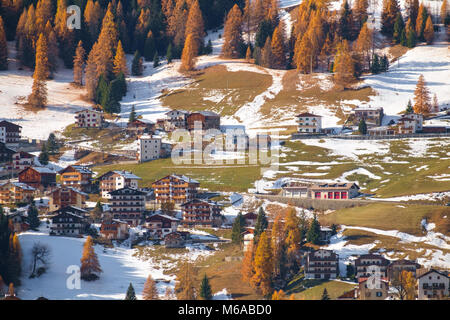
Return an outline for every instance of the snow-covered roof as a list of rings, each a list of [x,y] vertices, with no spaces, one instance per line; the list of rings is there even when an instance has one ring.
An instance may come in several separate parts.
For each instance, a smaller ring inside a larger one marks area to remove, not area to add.
[[[180,175],[172,174],[172,176],[189,183],[198,183],[198,184],[200,183],[196,180],[183,175]]]
[[[83,174],[91,174],[93,173],[88,167],[79,165],[70,165],[68,166],[59,172],[60,173],[61,173],[65,172],[68,168],[72,168],[76,171]]]
[[[44,173],[55,174],[57,173],[53,170],[46,167],[40,167],[34,166],[30,168],[40,173]]]
[[[123,170],[121,171],[113,171],[113,172],[118,174],[122,176],[126,179],[134,179],[141,180],[143,179],[133,173],[128,171]]]

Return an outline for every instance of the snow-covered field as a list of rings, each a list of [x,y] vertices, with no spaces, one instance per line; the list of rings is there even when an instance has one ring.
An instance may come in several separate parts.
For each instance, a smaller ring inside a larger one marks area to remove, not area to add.
[[[139,299],[143,298],[141,294],[148,275],[152,275],[153,279],[158,281],[157,286],[159,294],[163,296],[167,286],[173,288],[175,284],[175,275],[165,275],[164,271],[172,268],[173,264],[166,262],[155,263],[152,259],[146,260],[139,259],[133,255],[137,251],[124,246],[104,249],[101,245],[96,245],[95,249],[103,272],[99,280],[92,282],[81,281],[81,289],[69,289],[66,282],[73,273],[66,273],[69,266],[80,266],[80,260],[85,239],[64,237],[49,236],[44,224],[39,232],[26,232],[19,235],[23,253],[23,270],[22,283],[17,293],[21,299],[35,299],[40,296],[57,300],[74,299],[124,299],[128,287],[131,282]],[[50,265],[48,271],[40,277],[32,279],[28,278],[31,269],[31,258],[30,253],[33,243],[39,243],[49,245],[51,252]],[[187,259],[194,261],[200,256],[211,255],[211,251],[203,249],[201,244],[200,246],[188,246],[188,253],[180,255],[173,254],[173,259]],[[216,299],[225,298],[227,292],[219,292]]]

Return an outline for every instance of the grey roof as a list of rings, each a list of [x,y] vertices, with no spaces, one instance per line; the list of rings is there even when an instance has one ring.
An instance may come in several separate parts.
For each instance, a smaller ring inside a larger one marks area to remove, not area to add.
[[[143,179],[136,175],[131,172],[123,170],[122,171],[118,170],[120,171],[113,171],[113,172],[118,174],[122,176],[126,179],[134,179],[141,180]]]
[[[198,184],[200,183],[196,180],[183,175],[179,175],[173,174],[171,175],[179,179],[189,183],[198,183]]]
[[[32,166],[34,167],[30,167],[34,170],[40,173],[44,173],[55,174],[57,173],[53,170],[46,167],[38,167]]]

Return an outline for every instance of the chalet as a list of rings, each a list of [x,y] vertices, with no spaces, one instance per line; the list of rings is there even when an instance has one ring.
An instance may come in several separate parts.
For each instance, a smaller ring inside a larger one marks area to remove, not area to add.
[[[396,134],[396,130],[394,127],[390,126],[380,126],[378,127],[372,127],[367,129],[367,134],[371,136],[377,136],[394,135]]]
[[[88,195],[80,190],[72,187],[59,187],[49,192],[49,210],[54,211],[62,208],[68,206],[72,206],[80,208],[86,208],[86,200],[88,199]]]
[[[33,166],[27,168],[18,173],[19,182],[22,182],[42,191],[43,190],[56,186],[56,172],[46,167],[41,167]]]
[[[389,288],[389,281],[385,278],[378,278],[372,277],[374,278],[359,278],[358,281],[357,296],[359,300],[384,300],[388,298]]]
[[[418,300],[428,300],[441,299],[445,297],[449,296],[449,292],[450,278],[446,273],[432,269],[418,277],[417,281],[418,283]]]
[[[29,224],[27,221],[27,214],[25,210],[16,210],[15,212],[11,212],[7,213],[8,219],[12,222],[10,222],[12,226],[14,232],[18,233],[23,232],[29,230]],[[1,292],[1,287],[0,290]]]
[[[414,261],[402,259],[400,260],[396,260],[391,262],[388,267],[388,276],[391,280],[399,273],[403,271],[412,272],[415,278],[416,276],[417,271],[422,266]]]
[[[297,198],[308,198],[309,196],[309,184],[298,182],[290,182],[288,183],[282,187],[282,196],[284,197]]]
[[[138,138],[138,150],[137,159],[139,163],[141,163],[161,158],[161,148],[162,140],[160,137],[147,135],[144,135]]]
[[[84,234],[87,226],[86,220],[83,216],[78,214],[80,211],[71,207],[64,207],[64,208],[54,212],[56,215],[51,218],[50,231],[50,235],[71,236],[78,236]]]
[[[89,168],[85,166],[75,165],[71,165],[59,171],[60,177],[60,183],[64,186],[72,187],[77,188],[85,192],[90,192],[92,185],[92,180],[93,172]]]
[[[76,112],[75,118],[76,120],[76,124],[78,128],[101,128],[104,126],[105,122],[103,112],[101,111],[96,110],[92,109],[85,109],[80,111]]]
[[[10,162],[12,161],[13,155],[17,152],[7,147],[5,143],[1,142],[0,143],[0,161],[1,163]]]
[[[252,229],[248,228],[248,229],[244,231],[243,238],[243,251],[245,252],[249,250],[249,247],[252,242],[254,239],[254,229]]]
[[[166,121],[167,125],[165,126],[166,131],[171,131],[177,129],[186,129],[187,125],[187,118],[189,114],[189,112],[184,110],[171,110],[165,114],[167,120]]]
[[[164,238],[164,243],[166,248],[184,248],[186,242],[182,234],[178,232],[174,232],[167,234]]]
[[[10,181],[0,185],[0,204],[28,203],[33,199],[36,193],[36,189],[26,184],[18,182],[14,182]]]
[[[4,128],[5,129],[1,129],[4,133],[4,137],[0,141],[1,142],[8,144],[18,144],[21,138],[21,131],[22,127],[20,126],[5,120],[4,120],[0,122],[0,128]]]
[[[102,223],[100,229],[100,234],[104,239],[113,240],[124,240],[128,238],[129,236],[129,225],[127,222],[116,219],[105,219]]]
[[[359,195],[359,186],[355,183],[337,183],[331,184],[325,183],[327,184],[316,184],[309,187],[310,195],[313,199],[340,199],[344,200],[353,198]]]
[[[182,221],[183,225],[191,227],[194,226],[202,226],[215,227],[220,226],[221,222],[221,209],[219,205],[215,202],[210,201],[206,200],[194,199],[181,205],[183,212],[183,219]]]
[[[314,134],[321,133],[322,129],[322,118],[321,116],[306,112],[299,114],[295,117],[297,117],[298,131],[299,133],[308,134]]]
[[[245,214],[244,213],[243,217],[245,221],[246,226],[249,227],[255,227],[256,222],[258,215],[256,213],[252,212],[249,212]]]
[[[127,124],[127,128],[126,130],[128,134],[138,136],[146,134],[150,134],[154,133],[155,129],[155,123],[149,120],[141,119],[137,119]]]
[[[400,118],[397,123],[397,129],[399,134],[412,134],[417,132],[417,127],[416,120],[412,118],[406,116],[401,118]]]
[[[380,277],[387,277],[387,273],[389,261],[382,256],[377,254],[364,254],[355,260],[355,268],[356,278],[366,278],[378,272]]]
[[[145,210],[145,197],[146,193],[129,187],[124,188],[120,189],[110,192],[110,197],[109,201],[110,213],[114,219],[119,219],[126,222],[130,225],[135,226],[139,225],[140,221]]]
[[[138,189],[138,181],[142,179],[131,172],[125,171],[110,171],[97,178],[100,182],[100,187],[102,198],[106,199],[110,197],[109,193],[116,190],[127,187],[135,189]]]
[[[172,174],[153,182],[152,187],[154,190],[155,195],[155,199],[157,203],[173,202],[176,204],[182,204],[188,202],[192,200],[196,197],[198,188],[200,184],[198,181],[182,175],[178,175]]]
[[[22,151],[13,154],[12,157],[11,162],[6,165],[6,169],[9,171],[19,172],[31,166],[33,166],[34,162],[35,156],[29,153]]]
[[[320,249],[313,252],[308,252],[306,255],[306,261],[304,270],[305,274],[305,279],[336,279],[339,274],[339,255],[330,250]]]
[[[145,226],[149,231],[151,237],[154,238],[163,239],[167,235],[177,231],[177,228],[180,221],[179,219],[167,215],[161,214],[154,214],[146,218],[145,222]]]
[[[210,111],[200,111],[192,113],[187,116],[187,129],[191,131],[195,129],[207,130],[211,129],[215,129],[220,130],[220,115]]]
[[[320,230],[319,240],[324,243],[329,243],[331,238],[333,235],[333,231],[332,229],[327,227],[322,227],[321,225]]]
[[[367,126],[379,126],[382,124],[382,120],[384,116],[384,111],[382,107],[377,108],[367,107],[359,107],[353,110],[353,112],[356,126],[362,120],[366,121]]]

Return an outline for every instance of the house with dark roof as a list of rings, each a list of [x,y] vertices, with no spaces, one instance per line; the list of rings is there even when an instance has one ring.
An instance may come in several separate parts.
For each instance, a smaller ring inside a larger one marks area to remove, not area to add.
[[[387,278],[382,278],[371,277],[367,278],[359,278],[358,281],[357,296],[359,300],[386,300],[389,295],[389,282]]]
[[[365,254],[358,257],[355,261],[355,270],[356,278],[365,278],[375,275],[386,278],[389,264],[390,264],[389,260],[378,254]]]
[[[34,197],[36,193],[36,189],[24,183],[17,182],[13,181],[9,181],[0,185],[0,204],[7,204],[26,203],[30,202]]]
[[[73,187],[66,187],[62,186],[55,189],[49,192],[49,210],[54,211],[67,206],[72,206],[80,208],[86,208],[86,200],[88,199],[88,195],[80,190]]]
[[[315,184],[309,187],[310,196],[314,199],[332,199],[337,200],[342,199],[344,200],[353,198],[359,195],[359,186],[355,183],[334,183],[330,184],[326,183],[324,184]]]
[[[434,269],[430,269],[429,271],[419,276],[417,280],[418,286],[418,300],[435,300],[444,298],[449,296],[450,292],[449,291],[450,279],[448,273],[442,272]]]
[[[298,133],[307,134],[317,134],[322,132],[322,117],[308,112],[306,112],[296,115],[298,127]]]
[[[87,220],[82,214],[84,210],[72,207],[65,207],[52,213],[56,215],[53,216],[50,220],[51,221],[50,228],[50,235],[69,236],[74,236],[76,237],[84,234],[86,229],[88,225]]]
[[[174,217],[167,215],[158,213],[150,216],[145,219],[145,226],[149,231],[150,236],[153,238],[163,239],[167,235],[177,231],[177,228],[180,222],[180,220]]]
[[[196,226],[211,227],[216,227],[221,225],[221,209],[219,205],[215,202],[207,200],[194,199],[181,205],[183,212],[183,216],[182,225],[190,227]]]
[[[0,122],[0,130],[4,132],[4,135],[0,141],[1,142],[8,144],[18,144],[21,138],[21,132],[22,128],[21,126],[11,122],[4,120]]]
[[[12,156],[11,162],[10,162],[5,166],[8,171],[19,172],[29,167],[34,165],[34,159],[37,157],[27,152],[21,151],[18,152],[15,152]]]
[[[1,142],[0,143],[0,163],[2,163],[11,162],[14,154],[16,153],[16,151],[7,147],[5,143]]]
[[[197,129],[204,130],[215,129],[220,130],[220,115],[214,112],[208,111],[201,111],[197,112],[193,112],[187,116],[187,129],[191,131]]]
[[[93,173],[88,167],[79,165],[70,165],[65,168],[59,171],[60,177],[60,183],[64,186],[72,187],[80,189],[85,192],[90,192],[92,185],[92,179]]]
[[[32,166],[33,167],[28,167],[20,172],[19,172],[18,176],[19,182],[24,183],[36,189],[39,189],[41,192],[45,190],[56,186],[56,172],[46,167],[42,167]]]
[[[152,183],[152,188],[154,189],[155,197],[155,201],[160,204],[167,202],[172,202],[176,204],[182,204],[188,202],[192,200],[196,197],[198,188],[200,184],[199,182],[191,178],[187,177],[183,175],[171,174],[156,181]]]
[[[403,271],[412,272],[415,278],[416,276],[417,270],[421,268],[421,265],[414,261],[404,259],[400,259],[400,260],[391,261],[388,267],[388,276],[391,281],[397,274],[398,274]]]
[[[102,198],[106,199],[110,198],[110,192],[127,187],[135,189],[138,189],[138,182],[143,179],[130,172],[123,170],[117,170],[113,171],[109,171],[105,173],[96,179],[100,181],[100,189]]]
[[[109,201],[110,213],[114,219],[119,219],[126,222],[130,225],[135,226],[139,225],[143,214],[145,210],[145,199],[146,193],[129,187],[126,187],[110,192],[110,197]]]
[[[306,253],[305,265],[304,267],[305,279],[336,279],[339,274],[339,255],[330,250],[320,249],[315,251]]]

